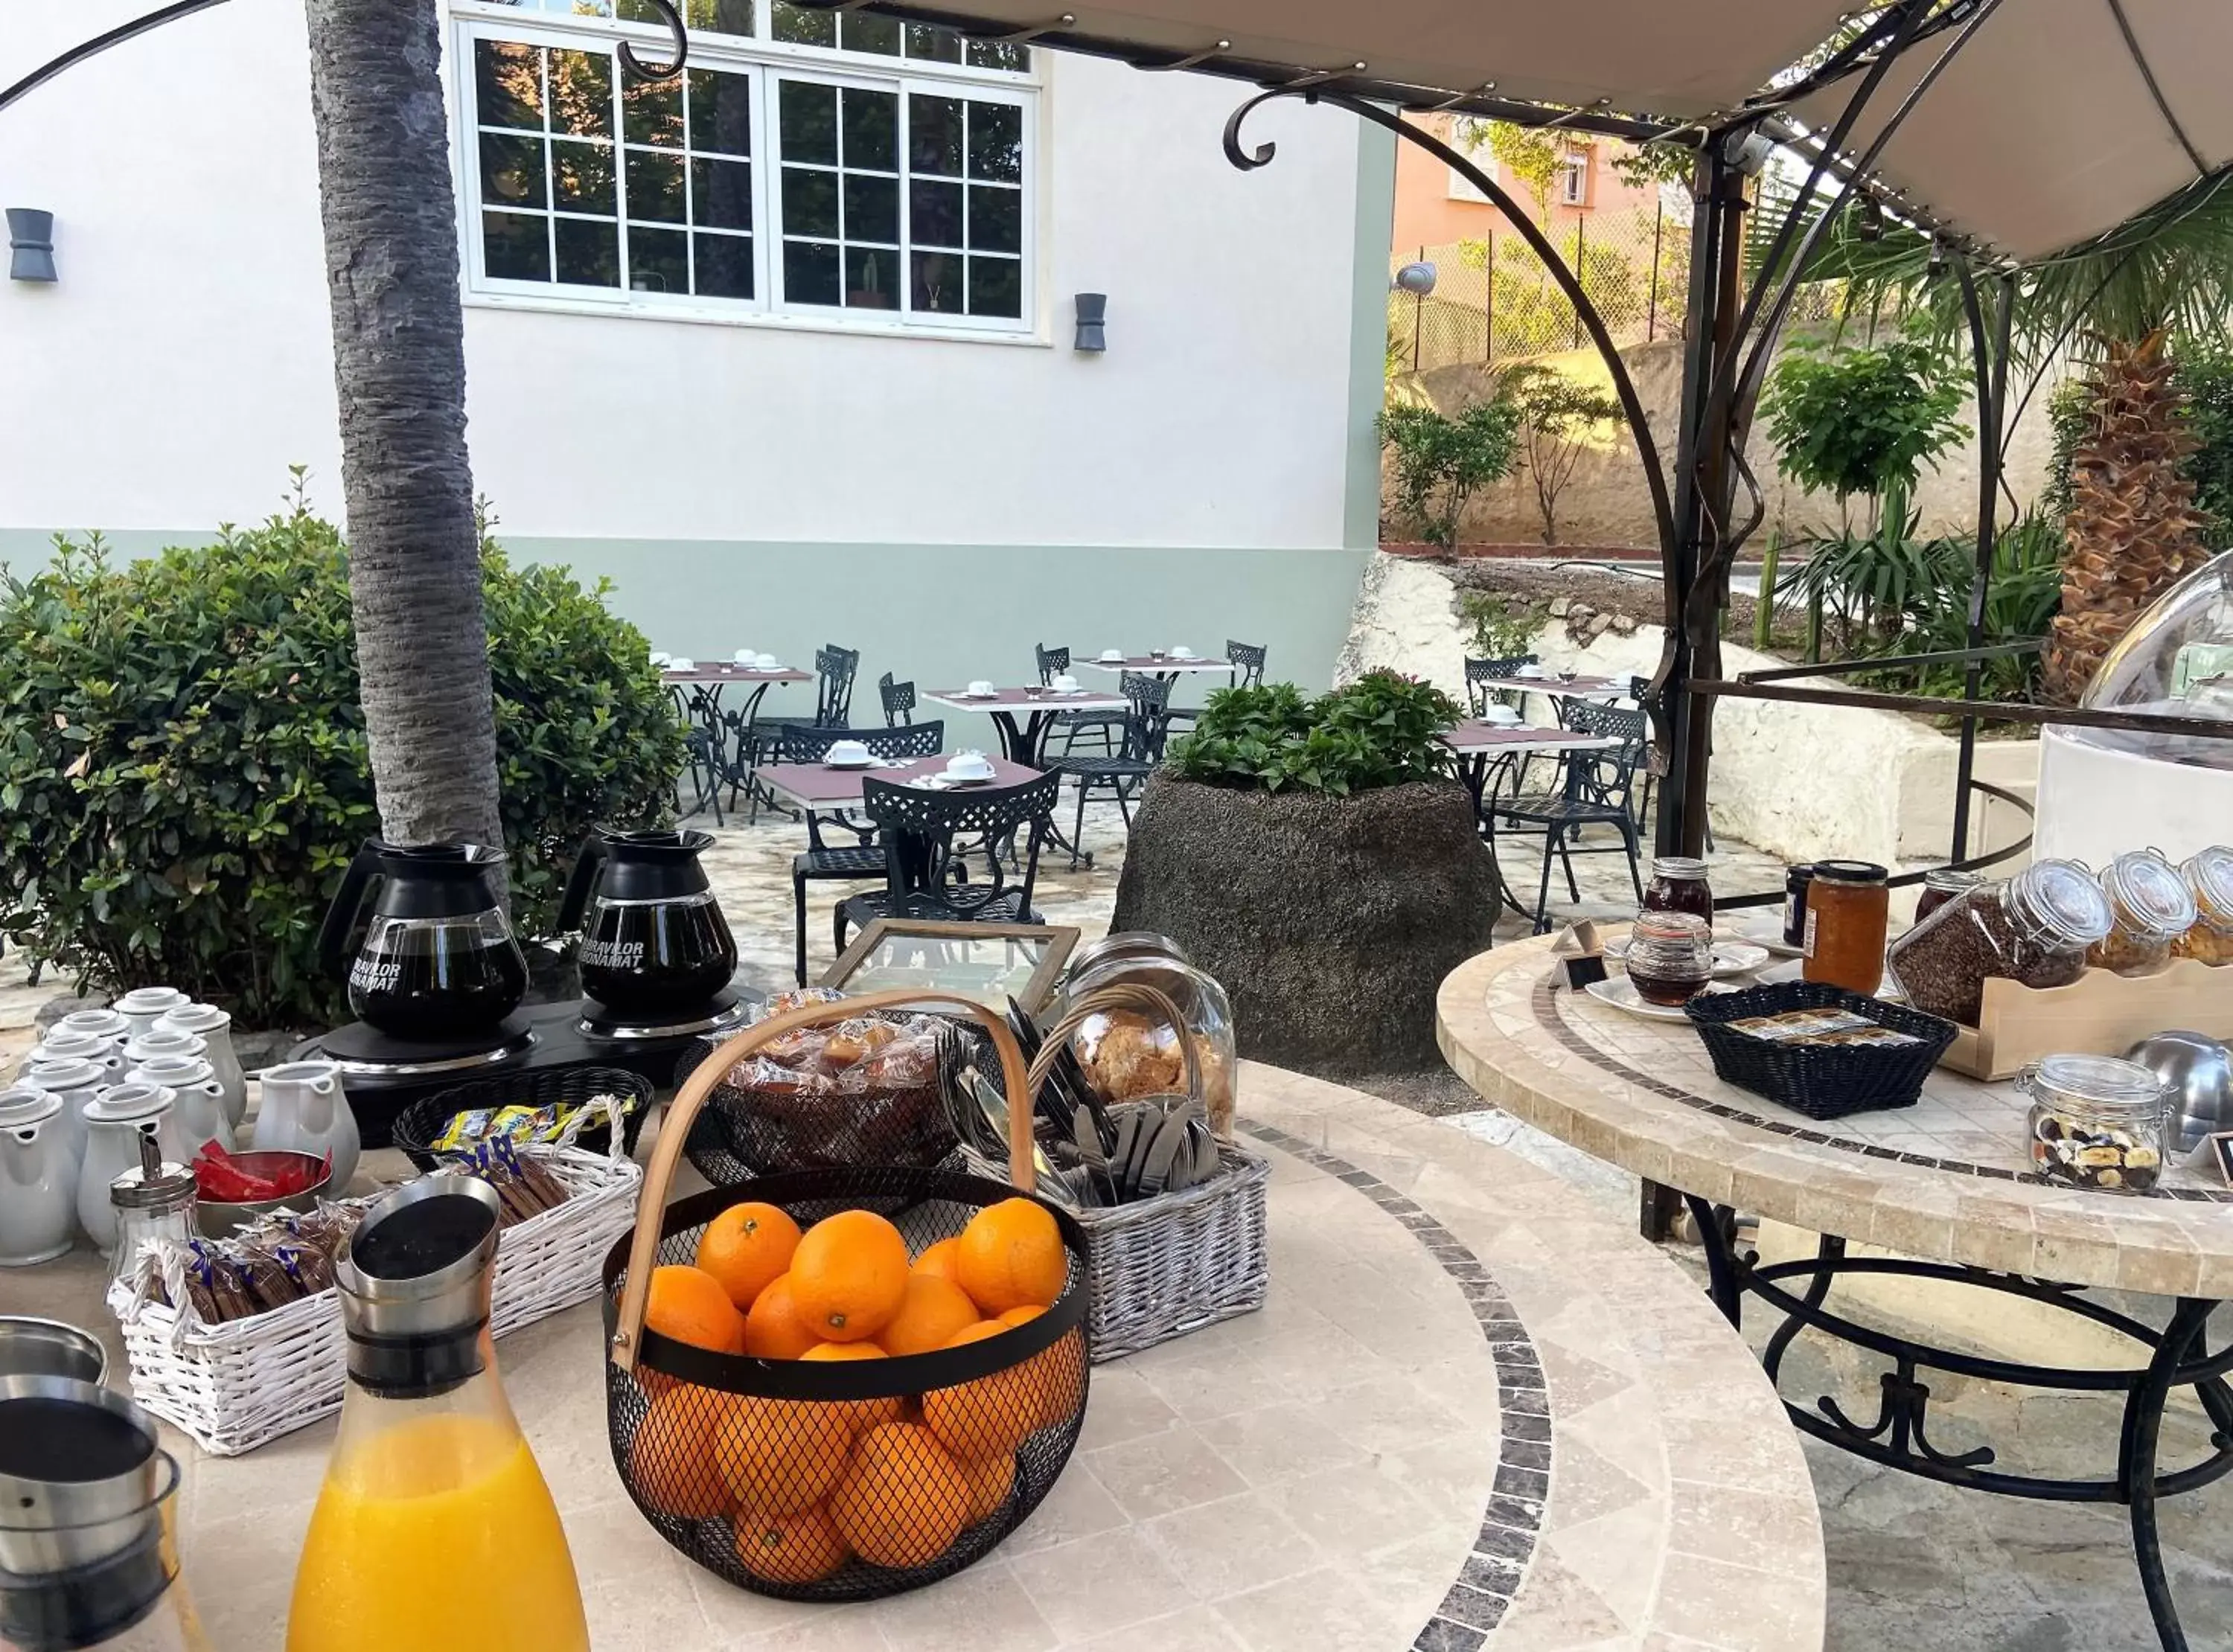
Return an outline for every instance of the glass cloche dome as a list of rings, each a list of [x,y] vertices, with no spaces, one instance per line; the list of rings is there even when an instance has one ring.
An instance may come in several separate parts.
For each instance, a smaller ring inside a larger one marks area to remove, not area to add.
[[[2092,728],[2066,728],[2060,732],[2069,739],[2164,761],[2233,771],[2233,552],[2227,552],[2183,579],[2139,617],[2110,653],[2080,702],[2082,706],[2208,718],[2225,722],[2228,738],[2210,738]]]

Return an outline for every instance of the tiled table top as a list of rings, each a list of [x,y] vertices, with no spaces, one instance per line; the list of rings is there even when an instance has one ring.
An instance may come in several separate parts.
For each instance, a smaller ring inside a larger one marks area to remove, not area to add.
[[[1924,1260],[1956,1262],[2077,1285],[2177,1295],[2233,1298],[2233,1205],[2224,1191],[2175,1162],[2151,1196],[2085,1191],[2043,1183],[2028,1176],[2027,1105],[2008,1083],[1983,1084],[1938,1070],[1916,1107],[1818,1123],[1717,1079],[1698,1037],[1685,1024],[1650,1022],[1551,985],[1547,939],[1497,949],[1464,964],[1444,982],[1438,1011],[1442,1045],[1455,1068],[1482,1095],[1536,1127],[1654,1181],[1813,1231],[1877,1244]]]
[[[1554,1177],[1455,1129],[1336,1086],[1250,1064],[1240,1080],[1246,1130],[1273,1161],[1271,1298],[1263,1311],[1095,1370],[1078,1451],[1049,1500],[989,1559],[932,1590],[857,1607],[823,1608],[764,1601],[701,1572],[666,1545],[627,1499],[609,1460],[595,1304],[571,1309],[498,1345],[505,1383],[563,1512],[599,1652],[792,1649],[792,1652],[1821,1652],[1824,1562],[1816,1508],[1795,1437],[1746,1349],[1678,1270]],[[299,1431],[242,1459],[212,1460],[172,1437],[186,1471],[179,1506],[186,1573],[215,1646],[254,1652],[281,1645],[293,1565],[333,1435],[330,1423]],[[101,1326],[96,1259],[85,1252],[7,1278],[10,1306]],[[400,1156],[368,1154],[368,1174],[401,1174]]]

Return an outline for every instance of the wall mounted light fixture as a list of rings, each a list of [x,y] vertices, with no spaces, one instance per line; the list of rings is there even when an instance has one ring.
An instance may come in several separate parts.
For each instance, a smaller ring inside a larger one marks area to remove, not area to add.
[[[1433,262],[1419,261],[1404,264],[1391,279],[1391,289],[1417,297],[1432,295],[1438,281],[1438,269]]]
[[[59,279],[53,255],[53,213],[40,209],[7,208],[5,213],[10,251],[10,276],[14,281],[52,283]]]
[[[1097,293],[1080,293],[1074,296],[1076,322],[1075,350],[1082,353],[1103,354],[1107,348],[1105,326],[1108,295]]]

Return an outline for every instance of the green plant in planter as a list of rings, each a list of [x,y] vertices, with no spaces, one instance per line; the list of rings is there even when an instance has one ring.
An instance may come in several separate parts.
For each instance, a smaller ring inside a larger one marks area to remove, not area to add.
[[[1239,790],[1315,791],[1338,796],[1409,783],[1447,778],[1454,772],[1455,757],[1440,738],[1462,715],[1456,702],[1431,684],[1380,670],[1313,700],[1289,683],[1221,690],[1210,694],[1193,732],[1172,743],[1169,767],[1180,777]]]
[[[358,686],[342,537],[303,504],[299,472],[293,510],[247,531],[224,528],[217,543],[112,567],[99,541],[61,542],[49,568],[0,585],[0,925],[36,965],[57,965],[105,992],[161,982],[227,1005],[246,1026],[329,1022],[344,1006],[316,958],[316,928],[350,855],[378,827]],[[531,939],[550,933],[566,865],[593,823],[644,824],[661,816],[683,758],[683,738],[642,637],[560,568],[514,569],[485,541],[483,567],[514,922]]]

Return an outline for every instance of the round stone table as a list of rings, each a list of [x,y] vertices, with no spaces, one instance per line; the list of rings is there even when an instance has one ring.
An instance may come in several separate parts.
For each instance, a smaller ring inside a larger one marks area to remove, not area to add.
[[[1826,1579],[1819,1518],[1801,1452],[1747,1348],[1677,1268],[1557,1178],[1454,1128],[1344,1088],[1251,1064],[1240,1081],[1247,1141],[1270,1159],[1271,1294],[1264,1310],[1093,1370],[1083,1437],[1058,1487],[1025,1525],[983,1563],[928,1590],[861,1606],[816,1608],[752,1597],[694,1567],[667,1545],[627,1499],[609,1456],[596,1305],[572,1308],[497,1344],[503,1380],[558,1503],[577,1564],[596,1652],[1821,1652]],[[210,1458],[166,1429],[185,1472],[179,1512],[186,1575],[215,1644],[228,1652],[270,1652],[282,1645],[292,1573],[334,1433],[327,1421],[234,1459]],[[101,1328],[120,1362],[90,1252],[5,1278],[10,1306]],[[368,1154],[368,1178],[407,1174],[400,1154]]]
[[[2165,1648],[2188,1648],[2163,1566],[2154,1518],[2158,1497],[2196,1489],[2233,1471],[2233,1351],[2210,1352],[2209,1319],[2233,1289],[2233,1192],[2175,1162],[2147,1195],[2080,1190],[2041,1182],[2029,1172],[2028,1104],[2008,1083],[1982,1083],[1937,1069],[1917,1106],[1818,1123],[1717,1079],[1702,1042],[1689,1024],[1644,1019],[1559,986],[1548,939],[1504,947],[1473,959],[1446,979],[1437,1005],[1440,1041],[1454,1069],[1486,1098],[1536,1128],[1685,1197],[1705,1245],[1715,1300],[1735,1324],[1749,1296],[1783,1317],[1763,1356],[1770,1377],[1802,1329],[1854,1343],[1888,1363],[1874,1406],[1842,1410],[1834,1400],[1786,1408],[1801,1430],[1869,1459],[1939,1480],[2007,1494],[2128,1506],[2143,1584]],[[2076,1314],[2136,1345],[2138,1357],[2124,1369],[2048,1368],[1923,1343],[1860,1324],[1825,1305],[1836,1283],[1864,1275],[1976,1287]],[[1929,1439],[1930,1371],[2026,1386],[2123,1395],[2115,1473],[2094,1480],[2047,1480],[1995,1469],[1991,1450],[1945,1454]],[[2157,1447],[2167,1397],[2191,1387],[2212,1425],[2215,1447],[2197,1463],[2158,1465]],[[1734,1243],[1740,1210],[1821,1235],[1815,1257],[1763,1265]],[[2169,1298],[2166,1312],[2145,1321],[2084,1293],[2087,1287]]]

